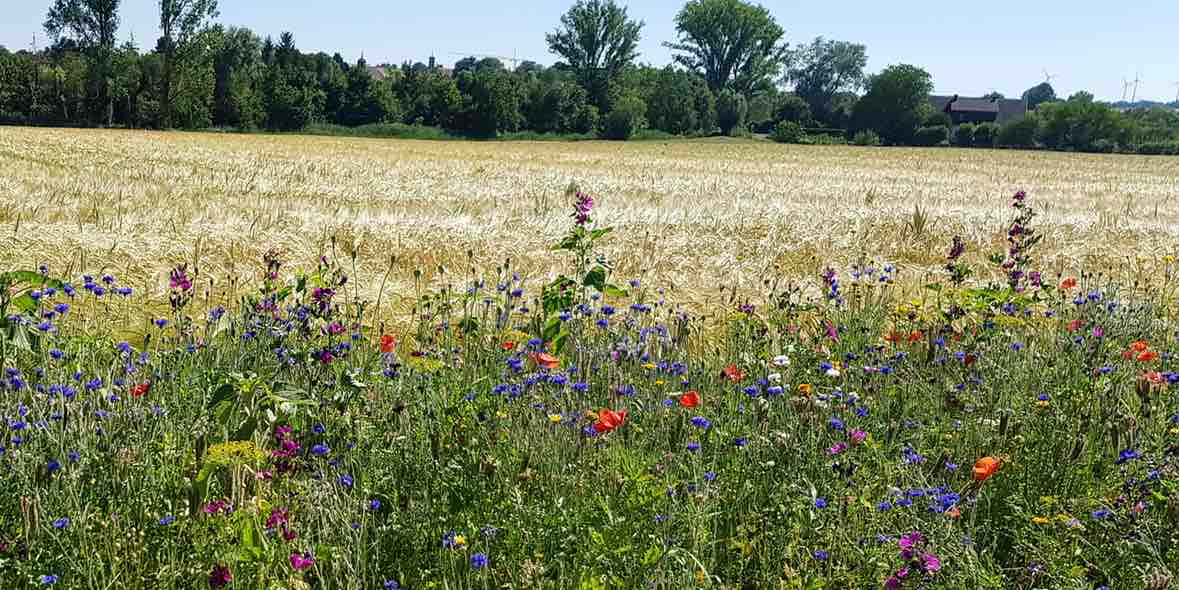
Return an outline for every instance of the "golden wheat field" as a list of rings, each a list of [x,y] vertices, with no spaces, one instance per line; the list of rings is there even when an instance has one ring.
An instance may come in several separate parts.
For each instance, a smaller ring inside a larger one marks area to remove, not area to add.
[[[1023,188],[1041,212],[1036,225],[1047,235],[1040,255],[1046,269],[1106,271],[1122,275],[1147,274],[1159,257],[1179,250],[1179,158],[1013,151],[790,146],[751,141],[595,142],[445,142],[286,136],[45,129],[0,127],[0,269],[48,264],[57,274],[110,272],[142,292],[163,297],[168,267],[184,261],[199,268],[200,280],[218,296],[230,295],[229,278],[259,275],[264,251],[280,249],[291,266],[306,266],[335,246],[337,256],[355,256],[361,295],[402,309],[414,295],[414,269],[422,269],[425,281],[462,283],[472,265],[490,270],[508,257],[533,287],[565,262],[548,248],[566,230],[571,209],[563,193],[573,181],[597,200],[596,219],[618,227],[607,248],[622,278],[636,278],[677,291],[676,300],[702,304],[718,297],[721,284],[750,291],[771,275],[815,285],[824,266],[844,268],[861,260],[897,263],[903,281],[919,284],[926,273],[938,272],[953,233],[964,236],[971,260],[979,262],[1001,247],[1011,193]]]

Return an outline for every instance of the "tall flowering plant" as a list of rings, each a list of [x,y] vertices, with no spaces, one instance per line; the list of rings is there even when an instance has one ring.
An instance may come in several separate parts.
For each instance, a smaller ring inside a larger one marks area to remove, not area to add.
[[[595,202],[591,196],[571,186],[567,193],[573,200],[573,224],[565,236],[553,249],[571,253],[574,259],[572,276],[561,274],[543,288],[542,304],[547,320],[543,329],[545,339],[553,342],[559,350],[566,338],[558,314],[588,300],[591,289],[606,296],[623,297],[628,294],[625,290],[611,283],[612,266],[603,254],[597,251],[598,241],[613,231],[613,227],[598,227],[591,217]]]

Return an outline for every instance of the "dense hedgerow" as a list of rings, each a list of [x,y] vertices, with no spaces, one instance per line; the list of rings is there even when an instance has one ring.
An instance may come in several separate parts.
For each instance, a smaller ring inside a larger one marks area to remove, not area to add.
[[[266,256],[264,281],[233,308],[200,309],[204,290],[195,270],[181,265],[170,273],[170,310],[139,331],[115,319],[134,316],[138,294],[106,275],[62,283],[47,269],[2,274],[3,437],[0,449],[0,583],[1,587],[238,588],[1164,588],[1179,557],[1174,530],[1179,513],[1175,451],[1179,405],[1172,390],[1176,327],[1160,297],[1102,281],[1100,275],[1048,276],[1036,268],[1034,212],[1020,192],[1004,252],[994,255],[1006,283],[974,284],[958,238],[952,239],[943,278],[917,299],[900,298],[891,286],[902,269],[880,262],[824,271],[812,287],[767,281],[765,291],[732,297],[720,323],[706,323],[636,280],[619,287],[597,247],[611,231],[592,222],[593,199],[578,194],[572,229],[553,254],[570,257],[570,272],[544,285],[527,284],[508,264],[422,296],[404,330],[374,324],[343,267],[327,257],[310,272],[288,272],[278,252]]]

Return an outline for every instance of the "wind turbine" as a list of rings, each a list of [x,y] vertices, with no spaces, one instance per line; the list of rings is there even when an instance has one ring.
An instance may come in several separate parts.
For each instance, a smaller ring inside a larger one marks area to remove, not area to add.
[[[1175,82],[1174,84],[1177,88],[1177,92],[1175,102],[1179,104],[1179,82]]]
[[[1045,83],[1050,84],[1052,80],[1059,76],[1051,73],[1045,68],[1043,72],[1045,76]]]
[[[1131,103],[1136,102],[1136,95],[1138,87],[1140,81],[1139,73],[1136,72],[1136,76],[1133,82],[1134,86],[1133,95],[1132,93]]]
[[[1130,88],[1134,84],[1125,78],[1124,77],[1122,83],[1123,87],[1123,91],[1121,101],[1125,102]]]

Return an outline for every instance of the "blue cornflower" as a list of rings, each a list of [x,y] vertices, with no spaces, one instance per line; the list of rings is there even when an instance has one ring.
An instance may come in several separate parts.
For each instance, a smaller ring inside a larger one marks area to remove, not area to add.
[[[1091,515],[1094,520],[1102,520],[1111,516],[1112,516],[1112,511],[1105,509],[1099,509],[1094,511]]]
[[[318,423],[313,426],[313,432],[317,434],[324,434],[326,431],[326,427],[322,423]]]
[[[744,447],[748,445],[748,440],[744,437],[741,437],[734,439],[734,445],[738,447]]]
[[[1120,465],[1130,461],[1131,460],[1139,458],[1141,455],[1136,451],[1132,449],[1127,449],[1120,452],[1119,457],[1114,463]]]
[[[54,348],[49,351],[50,356],[55,360],[61,360],[65,354],[61,350]]]
[[[324,444],[316,444],[311,447],[311,452],[316,455],[322,456],[327,454],[330,452],[330,448]]]
[[[828,502],[824,498],[820,497],[814,500],[814,504],[815,508],[819,509],[823,509],[828,506]]]
[[[396,581],[391,579],[387,579],[389,580],[384,580],[383,585],[383,590],[403,590],[402,586]]]
[[[689,442],[687,445],[687,450],[690,452],[698,452],[700,449],[700,444],[696,442]]]
[[[693,425],[702,429],[706,429],[710,428],[712,424],[709,420],[705,418],[700,416],[696,416],[691,419],[691,422]]]
[[[161,526],[166,526],[171,524],[175,522],[176,518],[172,515],[167,515],[160,519],[159,518],[158,524]]]
[[[49,574],[44,574],[46,575],[41,575],[39,579],[42,585],[46,585],[46,586],[55,584],[59,579],[57,575]]]
[[[471,556],[471,566],[475,569],[482,569],[488,565],[489,560],[486,554],[482,553],[476,553]]]
[[[154,323],[158,328],[162,328],[164,327],[168,324],[168,320],[166,319],[160,318],[155,320],[154,319]]]
[[[828,422],[829,426],[838,431],[842,431],[846,428],[844,424],[839,418],[833,417]]]
[[[371,499],[368,505],[368,509],[375,512],[380,509],[381,503],[379,499]]]
[[[813,556],[816,560],[823,561],[828,560],[829,556],[828,552],[823,550],[817,550],[813,552]]]
[[[56,529],[63,529],[67,527],[71,522],[68,517],[64,517],[56,519],[52,522],[52,526]]]
[[[338,479],[338,483],[342,486],[347,488],[351,488],[354,483],[353,477],[347,474],[342,474]]]
[[[50,459],[47,464],[47,470],[50,474],[60,470],[61,466],[60,462],[55,459]]]
[[[717,473],[713,471],[709,471],[704,473],[704,477],[705,481],[712,482],[717,478]]]

